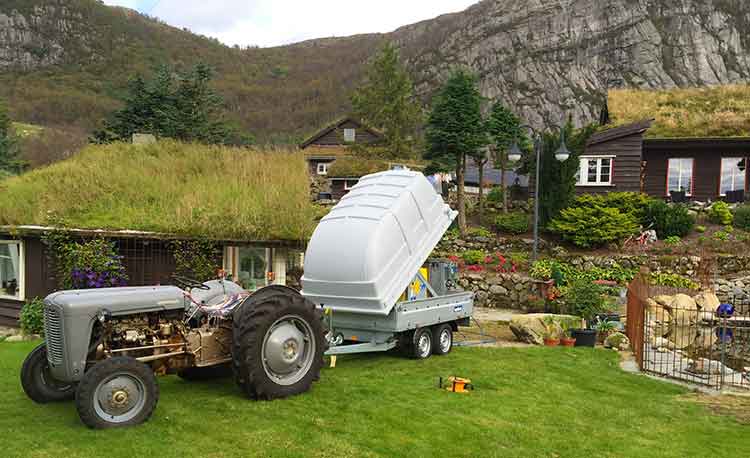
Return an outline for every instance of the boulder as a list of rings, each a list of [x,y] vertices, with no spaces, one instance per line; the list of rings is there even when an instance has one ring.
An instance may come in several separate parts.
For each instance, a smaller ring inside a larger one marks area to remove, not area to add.
[[[686,348],[693,344],[698,334],[697,327],[695,326],[683,326],[673,324],[671,328],[667,339],[673,344],[673,348],[681,350]]]
[[[38,339],[40,339],[40,336],[35,334],[28,335],[22,334],[18,334],[7,337],[4,342],[21,342],[30,341]]]
[[[697,311],[698,309],[697,305],[695,300],[689,296],[685,294],[678,294],[673,297],[672,303],[668,306],[672,309],[680,309],[684,310]]]
[[[508,290],[504,287],[500,285],[496,284],[494,284],[490,286],[489,290],[490,294],[497,295],[507,296],[508,294]]]
[[[712,292],[703,292],[693,297],[698,308],[704,311],[711,312],[715,311],[720,304],[720,301],[716,294]]]
[[[615,332],[607,337],[604,342],[604,348],[610,348],[615,349],[621,351],[627,351],[630,347],[630,342],[628,337],[624,334],[620,332]]]
[[[713,329],[705,327],[699,327],[697,332],[697,336],[695,340],[695,344],[696,348],[706,350],[711,350],[718,339]]]
[[[674,345],[667,339],[663,337],[656,337],[653,341],[653,345],[657,350],[664,349],[673,349]]]
[[[533,314],[521,314],[512,316],[509,325],[510,329],[519,341],[538,345],[542,345],[545,331],[545,319],[551,316],[557,321],[576,319],[577,321],[579,318],[568,315],[561,315],[538,313]]]
[[[665,295],[659,295],[652,298],[656,303],[661,305],[665,307],[670,307],[671,304],[673,300],[673,296]]]

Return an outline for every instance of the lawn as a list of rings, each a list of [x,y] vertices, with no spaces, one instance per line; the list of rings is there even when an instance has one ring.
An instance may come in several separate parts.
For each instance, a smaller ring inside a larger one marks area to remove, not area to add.
[[[4,444],[3,457],[188,457],[306,456],[327,457],[643,457],[731,457],[745,455],[750,427],[731,417],[712,414],[708,408],[685,398],[686,389],[620,371],[616,353],[602,350],[553,348],[459,348],[447,356],[417,362],[392,355],[340,356],[337,368],[324,370],[321,380],[310,393],[283,401],[255,402],[243,399],[231,380],[187,383],[173,376],[161,379],[161,399],[152,421],[130,429],[90,431],[79,423],[73,404],[37,405],[26,399],[16,377],[23,358],[34,344],[0,344],[0,426]],[[436,389],[437,377],[455,374],[472,377],[477,390],[465,396]]]

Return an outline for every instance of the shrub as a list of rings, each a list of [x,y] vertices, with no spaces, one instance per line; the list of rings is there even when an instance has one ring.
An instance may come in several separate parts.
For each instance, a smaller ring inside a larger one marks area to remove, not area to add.
[[[485,260],[485,253],[480,250],[467,250],[462,253],[461,257],[467,265],[477,265],[481,263]]]
[[[695,223],[694,218],[688,213],[688,209],[682,205],[670,205],[663,201],[657,200],[651,200],[647,206],[644,219],[647,225],[651,225],[656,231],[659,238],[664,239],[673,236],[684,237],[690,233]]]
[[[581,279],[574,282],[569,286],[565,297],[565,301],[569,309],[574,315],[579,316],[585,319],[589,325],[593,325],[593,322],[596,315],[603,312],[605,307],[604,292],[604,288],[588,280]]]
[[[528,232],[529,228],[529,223],[528,216],[522,212],[512,212],[510,213],[498,215],[495,220],[495,225],[498,231],[515,234],[522,234]]]
[[[708,212],[708,220],[715,224],[726,225],[732,224],[733,220],[733,216],[728,204],[722,201],[718,201],[713,204],[710,208]]]
[[[467,230],[467,234],[468,236],[479,237],[483,237],[488,238],[493,237],[493,235],[490,231],[483,227],[472,227]]]
[[[486,197],[488,202],[497,203],[501,203],[503,202],[503,198],[504,192],[502,188],[498,186],[497,187],[493,187],[489,192]]]
[[[676,245],[681,243],[681,238],[678,236],[670,236],[665,239],[664,238],[664,243],[667,244],[672,245]]]
[[[741,205],[735,209],[733,218],[734,222],[734,226],[744,230],[750,230],[750,205]]]
[[[44,335],[44,304],[42,300],[38,298],[35,298],[31,301],[26,303],[21,310],[19,322],[23,333],[28,335],[33,334]]]
[[[713,234],[713,238],[718,241],[725,242],[729,240],[729,235],[727,232],[723,231],[718,231]]]
[[[638,229],[638,222],[632,214],[622,214],[618,208],[595,206],[591,207],[570,207],[562,210],[559,216],[550,222],[549,229],[560,234],[562,238],[580,247],[588,248],[594,246],[598,246],[621,240],[635,233]]]
[[[656,273],[651,272],[649,279],[649,284],[657,286],[663,286],[692,289],[698,289],[700,285],[689,278],[681,276],[682,275],[671,273],[664,273],[660,272]]]
[[[646,209],[651,199],[647,195],[638,193],[628,192],[613,192],[605,194],[593,195],[588,194],[577,197],[572,207],[600,207],[617,208],[621,213],[633,215],[639,222],[643,221]]]
[[[698,225],[700,226],[696,226],[695,229],[698,233],[705,233],[706,229],[706,227],[702,225]],[[750,214],[748,215],[749,217],[750,215]]]

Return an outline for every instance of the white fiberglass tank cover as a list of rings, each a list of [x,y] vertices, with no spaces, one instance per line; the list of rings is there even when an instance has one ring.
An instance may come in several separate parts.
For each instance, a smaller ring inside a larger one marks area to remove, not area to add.
[[[312,236],[305,254],[304,274],[302,278],[302,294],[314,302],[341,311],[387,315],[457,215],[443,200],[423,174],[414,171],[398,170],[365,175],[319,223]]]

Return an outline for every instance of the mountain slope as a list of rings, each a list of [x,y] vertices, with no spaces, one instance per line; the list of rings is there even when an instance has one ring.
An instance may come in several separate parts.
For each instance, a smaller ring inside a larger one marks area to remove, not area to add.
[[[314,40],[279,48],[231,48],[125,9],[107,7],[94,0],[5,0],[0,7],[0,96],[8,97],[16,119],[39,124],[75,123],[88,128],[115,106],[128,77],[136,71],[147,72],[155,65],[166,61],[186,66],[202,59],[218,68],[217,88],[225,97],[231,116],[261,139],[292,140],[348,110],[348,96],[361,77],[364,63],[386,39],[398,42],[417,84],[418,91],[426,102],[454,66],[466,65],[477,71],[484,96],[501,99],[535,127],[559,122],[566,112],[579,124],[597,119],[608,87],[663,88],[749,82],[750,73],[750,4],[737,0],[485,0],[460,13],[446,15],[398,29],[392,33]]]

